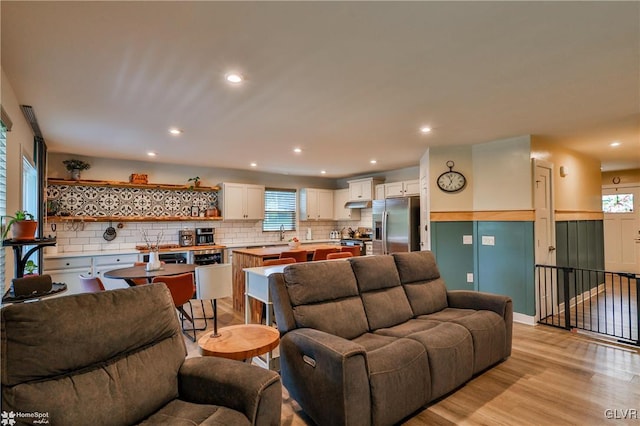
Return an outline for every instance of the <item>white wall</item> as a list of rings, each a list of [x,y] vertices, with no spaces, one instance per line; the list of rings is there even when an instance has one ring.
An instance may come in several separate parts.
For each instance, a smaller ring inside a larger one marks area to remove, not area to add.
[[[2,71],[0,83],[0,102],[11,120],[13,124],[11,132],[7,132],[7,214],[12,215],[18,210],[20,210],[22,205],[22,152],[33,159],[33,134],[29,125],[23,115],[15,93],[3,69]],[[9,285],[12,278],[14,278],[13,270],[13,251],[9,248],[2,248],[5,250],[6,260],[5,288]]]
[[[511,138],[472,146],[474,186],[473,195],[473,211],[504,210],[524,210],[533,209],[530,154],[531,150],[530,135]]]

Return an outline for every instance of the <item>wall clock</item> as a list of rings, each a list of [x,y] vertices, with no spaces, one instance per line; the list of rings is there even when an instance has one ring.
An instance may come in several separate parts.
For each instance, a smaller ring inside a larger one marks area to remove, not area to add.
[[[446,165],[449,169],[449,171],[443,173],[438,177],[437,182],[438,187],[443,191],[449,193],[454,193],[459,191],[463,189],[466,185],[466,180],[465,176],[461,173],[453,170],[455,163],[452,161],[447,161]]]

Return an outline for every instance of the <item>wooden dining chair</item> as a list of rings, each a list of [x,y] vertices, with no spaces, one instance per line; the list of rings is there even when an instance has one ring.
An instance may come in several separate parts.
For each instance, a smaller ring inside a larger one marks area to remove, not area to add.
[[[350,252],[354,257],[356,256],[360,256],[361,254],[361,247],[357,245],[355,246],[341,246],[340,251],[343,252]]]
[[[296,259],[292,258],[280,258],[278,259],[274,259],[264,260],[262,266],[270,266],[287,264],[296,263]]]
[[[341,252],[331,253],[327,255],[327,260],[328,260],[353,257],[352,253],[347,251],[342,252],[341,250]]]
[[[338,252],[338,247],[332,247],[330,248],[319,248],[314,251],[313,260],[312,258],[313,261],[326,260],[328,254],[334,253]]]
[[[81,275],[79,276],[82,293],[94,293],[104,291],[106,290],[103,283],[99,277],[87,276]]]
[[[181,327],[184,334],[195,343],[196,339],[196,331],[200,331],[206,328],[196,328],[195,323],[192,306],[190,301],[194,296],[196,289],[194,281],[194,274],[189,272],[183,274],[168,276],[157,276],[152,279],[152,283],[162,282],[166,284],[173,298],[174,304],[180,315]],[[192,324],[192,328],[185,328],[185,319]],[[183,308],[187,303],[189,307],[190,314]],[[188,333],[193,331],[193,337]]]
[[[297,250],[293,251],[284,251],[280,253],[280,258],[292,258],[296,260],[296,262],[305,262],[308,260],[307,256],[307,251],[305,250]]]

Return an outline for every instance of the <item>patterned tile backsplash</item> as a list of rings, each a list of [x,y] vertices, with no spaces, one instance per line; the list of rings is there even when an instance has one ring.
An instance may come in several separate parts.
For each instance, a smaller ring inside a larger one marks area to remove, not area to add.
[[[44,234],[57,237],[57,252],[79,252],[134,249],[136,245],[143,243],[142,229],[153,237],[162,231],[163,237],[162,243],[178,243],[178,231],[182,229],[192,229],[200,227],[208,227],[215,228],[215,244],[238,246],[280,242],[280,232],[262,232],[262,221],[227,220],[221,221],[175,221],[124,222],[122,228],[117,229],[117,237],[112,241],[106,241],[103,237],[104,231],[109,224],[100,222],[74,223],[58,223],[54,230],[50,225]],[[58,203],[59,211],[66,211],[75,216],[108,216],[135,217],[154,216],[158,217],[177,216],[191,216],[191,207],[208,208],[211,202],[217,202],[217,193],[182,190],[172,190],[62,185],[49,185],[47,189],[47,199]],[[313,240],[328,240],[332,230],[340,230],[344,227],[371,227],[371,209],[364,209],[360,221],[304,221],[298,223],[297,230],[285,232],[284,242],[296,235],[304,242],[307,228],[311,228]]]
[[[166,217],[170,216],[181,217],[192,217],[192,207],[198,207],[199,211],[206,209],[213,203],[217,206],[217,192],[207,192],[180,190],[96,186],[68,185],[48,185],[47,190],[47,202],[53,202],[59,212],[67,212],[72,216],[94,216],[99,217],[110,216],[133,217]]]

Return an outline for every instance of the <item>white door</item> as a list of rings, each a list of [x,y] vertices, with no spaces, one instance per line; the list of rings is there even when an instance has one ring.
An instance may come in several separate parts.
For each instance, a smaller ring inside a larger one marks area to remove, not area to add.
[[[603,187],[604,236],[605,269],[614,272],[625,272],[640,273],[640,187],[634,186],[624,186],[610,187]]]
[[[553,195],[552,191],[553,164],[534,159],[533,183],[535,218],[534,228],[535,250],[535,264],[554,266],[556,262],[555,241],[555,225],[553,213]],[[536,274],[536,279],[544,282],[536,282],[536,322],[541,316],[546,317],[552,312],[558,312],[559,305],[557,283],[553,278],[553,269],[546,269],[546,275]]]

